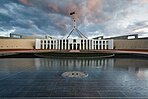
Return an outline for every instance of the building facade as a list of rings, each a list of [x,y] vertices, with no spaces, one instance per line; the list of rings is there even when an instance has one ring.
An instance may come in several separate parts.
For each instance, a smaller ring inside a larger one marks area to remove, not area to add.
[[[106,40],[92,39],[88,39],[81,38],[77,39],[36,39],[35,46],[36,49],[45,49],[60,50],[102,50],[113,49],[113,40]]]
[[[0,49],[35,49],[35,39],[14,39],[9,38],[5,39],[0,39]]]

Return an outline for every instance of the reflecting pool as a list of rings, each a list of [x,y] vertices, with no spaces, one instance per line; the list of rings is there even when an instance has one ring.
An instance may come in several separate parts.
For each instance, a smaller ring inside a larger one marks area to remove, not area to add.
[[[0,61],[0,97],[54,97],[58,98],[59,97],[70,98],[75,97],[75,98],[79,97],[88,98],[96,98],[100,97],[111,98],[117,97],[118,98],[124,98],[135,97],[144,98],[148,97],[148,59],[139,59],[123,58],[115,59],[117,58],[89,59],[59,59],[37,58],[1,58]],[[62,74],[66,72],[70,73],[70,77],[63,77]],[[88,75],[84,77],[77,77],[86,74]]]

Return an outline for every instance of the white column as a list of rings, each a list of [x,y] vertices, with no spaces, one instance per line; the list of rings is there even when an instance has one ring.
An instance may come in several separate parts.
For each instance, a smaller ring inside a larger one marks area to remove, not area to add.
[[[94,40],[91,40],[91,45],[93,51],[94,49],[94,43],[93,45]]]
[[[83,38],[83,51],[84,49],[84,45],[85,47],[84,43],[85,45],[84,40]]]
[[[54,49],[56,49],[55,44],[56,44],[55,40],[53,41],[54,45]]]
[[[98,46],[97,48],[98,43],[97,45],[98,40],[96,40],[96,50],[98,50]]]
[[[58,38],[57,40],[57,46],[56,44],[58,50]]]
[[[51,49],[51,40],[49,40],[49,49]]]
[[[44,49],[44,40],[41,41],[43,41],[42,44],[43,44],[42,49]]]
[[[58,47],[59,45],[59,51],[61,46],[61,45],[60,41],[61,42],[59,38],[59,43]]]
[[[48,47],[48,40],[46,40],[46,50]]]
[[[97,51],[97,41],[96,39],[95,44],[96,46],[95,47]]]
[[[56,49],[56,40],[54,40],[54,49]]]
[[[54,46],[55,48],[53,49],[56,49],[56,40],[54,40]]]
[[[88,48],[88,40],[86,38],[86,51]]]
[[[89,44],[88,47],[89,45],[89,50],[91,50],[91,40],[88,40]]]
[[[61,48],[63,51],[63,39],[61,39]]]
[[[57,49],[57,38],[55,41],[55,49]]]
[[[100,43],[100,51],[102,48],[102,41],[101,39],[99,45]]]
[[[47,49],[49,49],[49,40],[47,40]]]
[[[80,47],[79,45],[80,48],[79,49],[81,50],[81,39],[80,42]]]
[[[44,40],[44,49],[46,49],[46,42],[45,44],[46,40]]]
[[[72,51],[73,49],[73,45],[74,45],[72,41]]]
[[[105,40],[105,49],[107,49],[107,44]]]
[[[67,46],[67,40],[65,38],[65,50],[67,50],[66,44]]]
[[[87,51],[89,48],[89,40],[87,38]]]
[[[43,42],[41,39],[40,43],[41,43],[40,47],[41,45],[41,49],[42,49],[42,45],[41,41]]]
[[[58,49],[60,49],[60,40],[58,40]]]
[[[68,39],[68,51],[70,48],[70,44]]]
[[[103,39],[101,42],[101,49],[103,49]]]
[[[55,49],[54,46],[54,39],[53,42],[53,49]]]
[[[100,40],[98,40],[98,48],[100,51]]]

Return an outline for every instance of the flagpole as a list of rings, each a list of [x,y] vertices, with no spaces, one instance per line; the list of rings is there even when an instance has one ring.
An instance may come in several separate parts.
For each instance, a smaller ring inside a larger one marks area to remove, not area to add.
[[[73,28],[67,36],[68,39],[69,37],[74,31],[74,30],[78,33],[81,38],[86,38],[87,40],[87,37],[81,32],[77,29],[76,24],[76,19],[77,18],[73,17]],[[70,14],[71,16],[75,15],[75,12],[71,12]]]
[[[76,26],[76,19],[74,17],[73,22],[73,27],[75,30]]]

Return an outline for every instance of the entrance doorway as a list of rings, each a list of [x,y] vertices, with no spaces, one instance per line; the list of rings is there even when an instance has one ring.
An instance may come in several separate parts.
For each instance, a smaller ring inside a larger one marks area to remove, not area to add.
[[[72,50],[72,44],[70,44],[70,50]]]
[[[77,50],[80,50],[80,44],[77,44]]]
[[[76,44],[73,45],[74,49],[75,51],[76,49]]]

